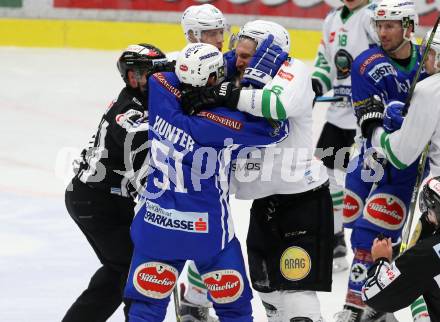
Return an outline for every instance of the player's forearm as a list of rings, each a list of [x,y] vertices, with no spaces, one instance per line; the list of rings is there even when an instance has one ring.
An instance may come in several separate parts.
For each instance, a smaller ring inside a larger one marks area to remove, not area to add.
[[[286,110],[280,98],[276,93],[271,90],[265,89],[260,90],[241,90],[240,97],[237,106],[238,110],[260,117],[264,117],[269,119],[284,120],[287,118]]]
[[[413,124],[412,120],[407,117],[402,126],[402,128],[392,133],[386,133],[381,126],[375,130],[373,134],[373,146],[379,147],[383,150],[381,151],[390,162],[398,169],[404,169],[413,163],[420,156],[430,139],[432,127],[429,120],[425,120],[425,126],[422,128]]]

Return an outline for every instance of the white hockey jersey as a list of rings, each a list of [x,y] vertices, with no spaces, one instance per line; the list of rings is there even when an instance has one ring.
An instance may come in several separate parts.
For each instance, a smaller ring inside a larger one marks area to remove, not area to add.
[[[422,152],[426,145],[430,142],[429,156],[431,172],[433,176],[440,176],[440,109],[438,105],[440,101],[440,74],[435,74],[417,83],[408,113],[400,129],[392,133],[387,133],[380,127],[374,131],[372,144],[376,147],[380,147],[379,151],[383,152],[388,160],[398,169],[402,169],[413,163]]]
[[[293,194],[310,190],[322,184],[328,180],[327,172],[321,161],[313,156],[314,148],[312,137],[312,106],[314,95],[311,84],[311,77],[309,69],[303,62],[294,58],[290,62],[286,61],[271,82],[261,90],[250,89],[241,91],[237,109],[258,116],[276,119],[288,119],[290,127],[289,135],[284,141],[262,150],[247,150],[252,156],[246,159],[243,151],[233,168],[235,174],[232,181],[236,198],[241,199],[256,199],[275,194]]]
[[[341,102],[336,102],[332,103],[327,111],[326,119],[330,123],[343,129],[356,129],[356,121],[351,104],[351,81],[350,74],[353,61],[358,55],[373,45],[378,44],[378,38],[371,21],[373,13],[374,4],[370,4],[362,7],[351,12],[345,6],[331,11],[327,16],[323,25],[323,35],[314,64],[314,70],[312,77],[320,82],[324,93],[333,88],[334,96],[339,96],[345,99]]]

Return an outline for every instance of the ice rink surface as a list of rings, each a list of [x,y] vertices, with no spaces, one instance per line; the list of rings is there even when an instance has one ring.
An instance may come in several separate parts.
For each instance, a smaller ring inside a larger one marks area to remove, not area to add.
[[[102,114],[110,102],[115,99],[124,85],[116,68],[116,61],[120,52],[106,51],[12,48],[1,47],[0,52],[0,107],[1,115],[0,140],[0,322],[7,322],[53,322],[60,321],[66,310],[87,285],[90,277],[100,265],[87,241],[68,215],[64,205],[64,189],[71,177],[71,160],[78,155],[96,129]],[[349,271],[333,274],[333,293],[319,293],[325,321],[333,321],[333,315],[343,307]],[[250,202],[238,201],[232,198],[231,202],[237,235],[244,246],[247,229]],[[314,132],[315,138],[319,135],[326,107],[320,103],[314,110]],[[255,322],[267,321],[256,292],[253,301]],[[412,321],[409,309],[397,312],[398,321],[407,322]],[[175,321],[173,303],[168,306],[167,321]],[[123,321],[123,315],[120,309],[109,321]],[[186,280],[184,273],[180,280]]]

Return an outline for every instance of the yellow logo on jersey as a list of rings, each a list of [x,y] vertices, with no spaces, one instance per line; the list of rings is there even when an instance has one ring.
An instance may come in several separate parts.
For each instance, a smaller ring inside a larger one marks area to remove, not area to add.
[[[291,281],[297,281],[302,279],[306,277],[309,273],[311,269],[311,259],[309,255],[303,248],[294,246],[286,249],[283,253],[280,260],[280,270],[284,278],[285,278]]]

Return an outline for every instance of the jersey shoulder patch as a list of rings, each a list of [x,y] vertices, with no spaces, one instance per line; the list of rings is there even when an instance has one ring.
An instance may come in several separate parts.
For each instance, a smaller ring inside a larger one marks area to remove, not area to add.
[[[180,90],[175,87],[169,82],[168,81],[163,73],[154,73],[152,77],[161,85],[172,94],[178,98],[179,99],[181,98],[181,94]]]
[[[353,65],[354,69],[357,69],[360,75],[362,75],[375,65],[373,64],[376,63],[380,60],[384,60],[385,56],[376,46],[365,51],[358,56],[355,60]]]
[[[243,123],[240,121],[232,118],[208,111],[201,111],[196,115],[205,118],[213,122],[236,131],[240,131],[243,127]]]

